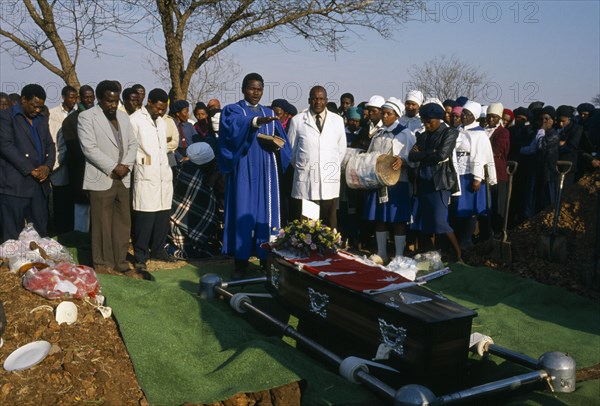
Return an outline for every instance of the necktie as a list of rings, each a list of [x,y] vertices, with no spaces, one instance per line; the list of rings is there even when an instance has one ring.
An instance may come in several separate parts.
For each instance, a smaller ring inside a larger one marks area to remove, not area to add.
[[[319,132],[322,132],[322,126],[321,117],[318,113],[316,116],[316,123],[317,127],[319,130]]]

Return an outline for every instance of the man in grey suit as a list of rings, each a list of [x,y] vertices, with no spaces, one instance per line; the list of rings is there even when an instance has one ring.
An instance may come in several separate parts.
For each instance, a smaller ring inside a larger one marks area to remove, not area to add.
[[[134,163],[137,151],[137,143],[127,114],[118,110],[120,91],[115,81],[104,80],[100,82],[96,88],[97,106],[83,112],[78,116],[78,135],[86,162],[83,189],[89,191],[90,197],[92,254],[94,267],[100,270],[110,268],[123,273],[129,271],[129,264],[126,260],[131,226],[130,207],[130,171]]]

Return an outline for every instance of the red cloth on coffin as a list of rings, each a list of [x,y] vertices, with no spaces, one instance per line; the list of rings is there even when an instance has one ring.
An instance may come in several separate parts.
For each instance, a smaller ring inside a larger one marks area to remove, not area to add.
[[[370,293],[377,293],[369,291],[376,291],[387,288],[393,288],[390,286],[405,283],[412,283],[409,279],[405,278],[378,265],[370,265],[362,262],[357,258],[345,252],[339,252],[333,255],[321,256],[313,253],[309,258],[299,259],[286,259],[288,262],[301,265],[303,270],[336,284],[352,290]]]

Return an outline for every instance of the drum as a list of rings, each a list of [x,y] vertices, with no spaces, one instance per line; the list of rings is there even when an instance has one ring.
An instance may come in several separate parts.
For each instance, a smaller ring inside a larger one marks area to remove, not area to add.
[[[347,148],[343,159],[341,165],[341,170],[343,174],[345,172],[348,161],[353,157],[361,153],[362,151],[361,149],[355,148]]]
[[[395,158],[391,155],[376,153],[365,153],[351,157],[346,166],[346,181],[349,188],[356,189],[376,189],[382,186],[393,186],[399,181],[400,175],[400,170],[394,170],[392,167]]]

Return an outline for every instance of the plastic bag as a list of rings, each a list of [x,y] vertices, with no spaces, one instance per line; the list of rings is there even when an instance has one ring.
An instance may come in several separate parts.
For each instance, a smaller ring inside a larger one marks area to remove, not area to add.
[[[415,255],[414,259],[418,262],[417,267],[420,271],[436,271],[444,268],[444,264],[441,260],[441,253],[438,251],[431,251],[424,253]]]
[[[88,296],[94,298],[100,291],[100,285],[95,272],[92,268],[82,265],[77,265],[69,263],[62,263],[55,266],[39,270],[34,267],[27,271],[23,278],[23,285],[26,289],[49,299],[64,298],[73,298],[82,299]]]
[[[8,240],[0,245],[0,258],[7,258],[11,271],[17,272],[21,266],[30,263],[35,263],[44,262],[52,266],[56,263],[66,262],[73,263],[74,261],[70,252],[57,241],[50,238],[41,238],[35,229],[32,223],[28,223],[21,232],[18,240]]]
[[[57,241],[50,238],[42,238],[37,241],[38,246],[43,249],[48,258],[49,259],[56,263],[66,262],[69,263],[73,263],[74,259],[68,249],[63,246]]]
[[[416,278],[416,275],[418,271],[417,266],[417,261],[411,258],[402,256],[398,256],[393,258],[391,262],[386,267],[391,271],[396,273],[412,281]]]
[[[31,241],[36,241],[40,240],[41,237],[35,229],[33,223],[27,223],[26,225],[19,235],[18,240],[27,242],[28,243]]]

